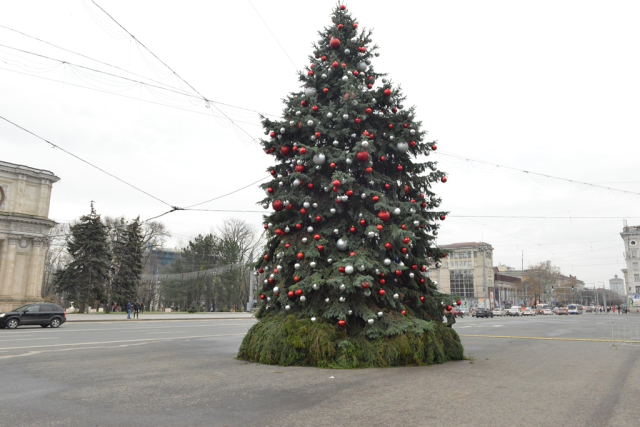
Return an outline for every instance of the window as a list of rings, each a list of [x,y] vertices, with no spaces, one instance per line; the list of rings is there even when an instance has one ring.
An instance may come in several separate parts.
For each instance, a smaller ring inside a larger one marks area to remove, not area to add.
[[[637,250],[631,250],[631,257],[635,257],[634,258],[638,256],[637,254]]]
[[[39,307],[38,305],[35,305],[30,307],[25,311],[32,313],[35,312],[39,312]]]
[[[634,274],[634,281],[636,282],[640,282],[640,274]]]
[[[633,269],[635,270],[639,270],[639,263],[637,262],[633,262]]]
[[[478,255],[477,257],[477,251],[474,251],[473,253],[473,257],[477,259]]]
[[[463,297],[474,297],[473,270],[458,270],[454,271],[450,271],[450,290],[451,294],[456,295]]]
[[[636,286],[636,293],[640,293],[640,286]]]

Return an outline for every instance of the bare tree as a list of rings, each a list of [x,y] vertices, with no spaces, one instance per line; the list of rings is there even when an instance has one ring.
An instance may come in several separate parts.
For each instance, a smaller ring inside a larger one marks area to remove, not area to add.
[[[48,300],[55,299],[54,284],[54,280],[55,272],[64,268],[71,259],[66,249],[66,244],[70,231],[69,232],[70,223],[61,223],[50,229],[49,235],[46,241],[46,246],[43,282],[41,292],[42,297]]]

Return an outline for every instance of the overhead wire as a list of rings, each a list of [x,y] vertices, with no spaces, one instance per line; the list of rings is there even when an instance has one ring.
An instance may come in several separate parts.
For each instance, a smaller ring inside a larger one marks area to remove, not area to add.
[[[292,59],[284,48],[267,23],[263,18],[257,9],[250,0],[248,0],[249,3],[272,36],[281,49],[289,60],[293,66],[297,71],[297,67]]]
[[[629,191],[581,181],[564,178],[546,174],[524,170],[517,168],[493,163],[482,160],[474,159],[467,156],[458,155],[453,153],[449,153],[438,150],[434,154],[463,159],[467,161],[482,164],[493,166],[497,168],[501,168],[520,172],[528,174],[529,176],[533,176],[544,177],[542,178],[557,180],[573,184],[584,185],[606,190],[620,192],[636,196],[640,196],[640,192]]]
[[[134,189],[172,208],[172,210],[180,210],[180,208],[175,207],[161,199],[145,191],[109,172],[86,160],[73,153],[50,141],[44,138],[8,119],[0,115],[0,119],[1,119],[10,124],[39,139],[55,148],[56,148],[90,166],[109,176]]]
[[[193,90],[197,94],[204,99],[207,105],[211,105],[230,121],[235,127],[247,135],[253,142],[257,142],[257,139],[255,138],[240,126],[223,111],[214,104],[209,101],[206,97],[177,73],[167,64],[163,61],[144,44],[123,26],[104,9],[93,0],[90,1],[97,7],[133,39],[137,43],[141,46],[169,70],[178,78]]]
[[[66,85],[99,92],[114,96],[116,96],[147,103],[161,106],[180,110],[196,114],[215,117],[224,119],[224,116],[217,116],[212,112],[202,112],[163,103],[138,98],[138,97],[129,96],[111,91],[81,85],[72,83],[69,82],[31,74],[2,67],[0,67],[0,70],[20,74],[31,77],[50,81],[64,84]],[[260,124],[237,120],[235,120],[252,126],[261,126]]]

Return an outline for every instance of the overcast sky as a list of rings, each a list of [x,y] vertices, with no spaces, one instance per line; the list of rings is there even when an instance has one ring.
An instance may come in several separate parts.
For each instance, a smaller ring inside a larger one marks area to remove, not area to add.
[[[444,156],[439,153],[455,154],[500,165],[640,193],[640,58],[638,54],[640,3],[636,1],[595,2],[575,1],[498,2],[385,1],[355,0],[346,4],[363,28],[374,28],[373,39],[381,48],[374,65],[402,87],[431,138],[439,143],[437,158],[450,180],[434,188],[451,214],[442,225],[439,244],[483,240],[495,246],[495,261],[519,268],[523,250],[525,266],[548,259],[590,285],[606,282],[624,266],[621,232],[625,216],[631,225],[640,225],[639,196],[589,187]],[[206,109],[204,102],[0,47],[0,114],[174,206],[187,206],[220,196],[263,178],[272,160],[244,132],[258,139],[263,134],[257,113],[220,105]],[[212,100],[278,116],[283,96],[299,88],[295,70],[305,66],[318,30],[329,24],[333,1],[252,1],[282,46],[283,50],[248,1],[95,1],[200,93]],[[0,2],[0,24],[143,76],[183,89],[188,88],[91,3],[80,0],[52,1]],[[88,212],[91,199],[100,214],[147,218],[166,212],[170,208],[0,120],[0,160],[52,171],[62,179],[54,185],[50,218],[68,222]],[[230,217],[242,218],[261,230],[261,212],[176,212],[161,218],[174,235],[167,246],[177,246],[199,233],[205,233]],[[0,44],[120,75],[134,76],[0,28]],[[199,207],[207,209],[257,211],[263,194],[256,185]],[[566,219],[494,218],[490,216],[560,216]],[[235,121],[236,127],[223,117],[223,113]]]

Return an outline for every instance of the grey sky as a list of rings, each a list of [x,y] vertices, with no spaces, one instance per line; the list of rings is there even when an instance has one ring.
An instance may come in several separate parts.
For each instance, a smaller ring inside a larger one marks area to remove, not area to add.
[[[525,265],[549,259],[569,273],[588,283],[606,282],[624,267],[620,217],[629,217],[629,224],[640,224],[639,197],[579,186],[443,156],[441,151],[535,172],[640,192],[639,158],[640,76],[638,2],[511,2],[384,2],[356,0],[346,3],[363,28],[374,28],[373,39],[382,49],[374,65],[401,86],[433,140],[439,140],[438,159],[449,176],[448,183],[435,186],[451,216],[443,224],[439,243],[482,240],[495,245],[495,260],[519,268],[523,249]],[[221,195],[260,179],[272,160],[253,142],[202,102],[127,83],[0,47],[0,114],[151,193],[171,205],[187,206]],[[283,96],[299,88],[295,69],[248,2],[97,1],[100,5],[208,99],[279,115]],[[92,5],[81,1],[0,2],[0,24],[157,80],[185,88]],[[52,171],[62,178],[54,187],[50,215],[56,220],[71,220],[88,211],[92,199],[101,214],[148,218],[169,210],[167,206],[136,191],[7,124],[0,121],[0,159]],[[299,70],[306,64],[317,31],[327,24],[334,2],[253,1],[257,8]],[[239,217],[261,228],[261,213],[177,212],[161,218],[174,234],[170,246],[215,226],[226,217]],[[122,73],[0,28],[0,43],[117,74]],[[255,186],[200,207],[214,209],[259,211],[263,193]],[[262,136],[257,115],[253,112],[218,106],[255,138]],[[570,216],[574,219],[457,218],[453,215]],[[192,111],[160,106],[146,101],[165,103]],[[606,219],[576,219],[581,216],[617,217]],[[121,95],[74,87],[80,85]]]

